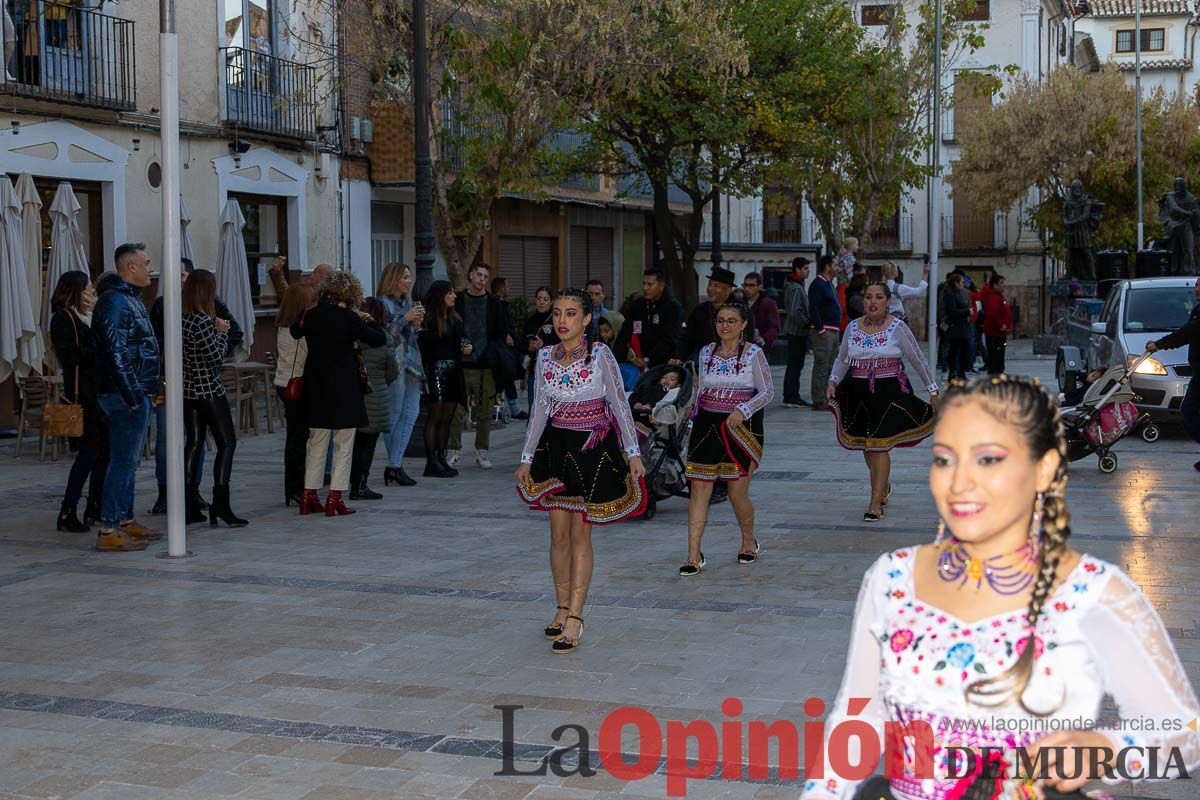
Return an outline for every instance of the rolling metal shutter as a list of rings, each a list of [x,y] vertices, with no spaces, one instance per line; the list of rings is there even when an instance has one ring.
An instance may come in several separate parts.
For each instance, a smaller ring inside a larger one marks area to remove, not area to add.
[[[596,279],[602,282],[607,292],[611,292],[614,285],[613,229],[602,227],[571,226],[569,285],[574,288],[584,289],[588,280]]]
[[[553,286],[553,255],[557,239],[544,237],[501,236],[499,243],[499,262],[500,274],[507,279],[511,297],[531,297],[539,286]]]

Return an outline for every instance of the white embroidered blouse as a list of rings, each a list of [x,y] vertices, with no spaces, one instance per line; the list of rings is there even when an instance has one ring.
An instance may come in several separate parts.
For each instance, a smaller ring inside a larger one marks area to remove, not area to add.
[[[753,391],[753,396],[736,406],[747,420],[771,402],[774,390],[770,368],[762,348],[755,344],[748,344],[739,359],[737,353],[726,359],[714,352],[715,342],[702,347],[698,357],[699,367],[697,408],[701,405],[705,398],[718,399],[723,395]]]
[[[869,366],[871,361],[884,360],[906,360],[914,366],[931,394],[938,392],[938,385],[919,345],[908,326],[897,317],[886,329],[876,333],[867,333],[861,330],[858,319],[851,321],[843,337],[837,357],[828,382],[838,384],[852,368]]]
[[[825,723],[826,738],[843,719],[863,719],[876,729],[882,744],[885,722],[927,721],[933,732],[933,777],[914,775],[912,747],[905,746],[903,779],[891,778],[893,793],[901,800],[941,800],[956,782],[946,778],[946,747],[1005,747],[1008,763],[1018,763],[1011,752],[1051,733],[1081,725],[1109,737],[1115,754],[1136,746],[1124,754],[1125,774],[1136,779],[1148,767],[1149,748],[1158,747],[1156,775],[1178,776],[1167,768],[1169,748],[1178,748],[1179,760],[1191,775],[1200,764],[1200,735],[1187,726],[1200,716],[1200,705],[1160,617],[1137,585],[1116,566],[1086,555],[1047,601],[1036,628],[1034,674],[1023,698],[1029,708],[1053,710],[1048,717],[1033,717],[1015,704],[992,708],[969,704],[963,689],[973,681],[1003,673],[1025,649],[1028,633],[1024,610],[968,622],[916,598],[913,569],[916,547],[884,554],[869,568],[859,591],[842,687]],[[800,800],[850,800],[861,782],[842,778],[829,769],[828,746],[823,777],[807,779]],[[1106,727],[1088,723],[1099,718],[1104,695],[1111,695],[1125,724]],[[853,697],[869,700],[862,713],[848,717],[848,704]],[[999,800],[1014,800],[1022,796],[1010,780]],[[848,763],[857,764],[857,752],[851,752]]]
[[[535,451],[548,420],[553,426],[555,414],[570,410],[571,406],[602,399],[606,400],[610,414],[616,425],[622,448],[627,457],[640,457],[635,425],[625,393],[617,362],[610,349],[604,343],[594,343],[592,347],[590,359],[583,357],[564,367],[551,356],[554,346],[543,347],[538,351],[536,367],[530,379],[536,379],[535,400],[528,426],[521,459],[523,463],[532,463]]]
[[[922,296],[927,293],[928,283],[923,279],[915,286],[911,286],[889,279],[886,283],[890,293],[890,297],[887,310],[889,314],[902,314],[906,313],[903,301],[910,297]]]

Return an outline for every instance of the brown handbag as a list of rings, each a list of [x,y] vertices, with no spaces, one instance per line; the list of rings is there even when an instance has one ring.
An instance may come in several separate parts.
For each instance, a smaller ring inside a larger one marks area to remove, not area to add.
[[[51,436],[74,438],[81,437],[84,432],[84,419],[83,406],[77,403],[61,402],[47,404],[43,410],[43,423],[46,435]],[[67,311],[74,329],[77,348],[81,345],[73,312]],[[75,369],[75,391],[77,400],[79,389],[79,367],[78,362]]]

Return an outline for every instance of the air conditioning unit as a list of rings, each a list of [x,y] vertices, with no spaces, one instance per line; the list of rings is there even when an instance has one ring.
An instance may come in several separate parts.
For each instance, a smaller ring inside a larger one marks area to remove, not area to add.
[[[361,141],[364,143],[369,143],[373,142],[373,124],[371,120],[363,118],[361,126]]]

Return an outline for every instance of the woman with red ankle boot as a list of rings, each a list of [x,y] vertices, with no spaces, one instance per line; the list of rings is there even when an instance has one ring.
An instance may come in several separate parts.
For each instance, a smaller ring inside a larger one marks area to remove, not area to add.
[[[334,271],[317,286],[318,304],[304,313],[291,327],[292,337],[307,341],[307,355],[304,373],[303,397],[309,429],[306,457],[304,491],[300,505],[301,516],[322,511],[328,516],[353,514],[355,510],[345,507],[343,495],[349,487],[355,429],[369,425],[363,396],[370,386],[364,379],[355,345],[358,341],[375,348],[386,344],[386,335],[382,327],[369,325],[370,315],[355,310],[364,297],[358,278],[348,271]],[[325,459],[331,437],[334,444],[333,468],[327,501],[323,507],[317,493],[323,482]]]

